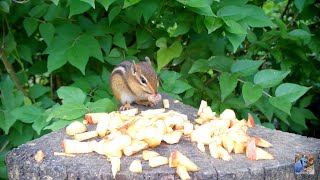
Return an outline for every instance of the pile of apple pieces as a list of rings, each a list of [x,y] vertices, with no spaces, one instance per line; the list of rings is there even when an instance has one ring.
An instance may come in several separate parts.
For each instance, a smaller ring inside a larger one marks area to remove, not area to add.
[[[247,133],[248,127],[253,129],[254,125],[254,120],[250,113],[248,116],[248,122],[244,119],[239,121],[236,117],[234,110],[227,109],[221,113],[219,117],[217,117],[215,112],[212,112],[211,108],[208,106],[206,101],[201,101],[201,103],[198,112],[198,118],[194,121],[200,125],[195,125],[195,130],[191,133],[190,140],[197,143],[197,147],[201,152],[205,152],[205,145],[209,146],[210,155],[215,158],[219,158],[228,161],[232,159],[230,155],[231,152],[238,154],[246,153],[246,157],[251,160],[274,159],[272,155],[263,149],[261,148],[268,148],[272,146],[269,142],[261,138],[250,137]]]
[[[193,124],[189,122],[186,115],[173,111],[165,112],[165,109],[158,109],[143,111],[137,115],[139,109],[133,109],[125,111],[106,113],[93,113],[85,115],[85,121],[83,122],[76,121],[67,126],[66,130],[66,134],[74,136],[74,140],[68,139],[63,140],[62,145],[65,153],[70,154],[95,152],[99,154],[106,155],[107,159],[111,161],[113,177],[120,169],[120,159],[122,155],[130,156],[144,149],[158,146],[163,141],[169,144],[173,144],[178,143],[182,135],[190,136],[193,130]],[[148,160],[151,167],[156,167],[162,165],[169,164],[170,167],[176,167],[178,175],[183,179],[190,179],[187,171],[196,171],[200,168],[178,151],[173,152],[169,158],[162,156],[155,152],[153,153],[147,152],[143,152],[145,160]],[[135,172],[142,172],[141,162],[139,159],[132,162],[130,167],[130,171]],[[87,131],[86,123],[92,124],[96,124],[96,129],[93,131]],[[97,139],[98,135],[102,140],[92,140],[92,138]]]

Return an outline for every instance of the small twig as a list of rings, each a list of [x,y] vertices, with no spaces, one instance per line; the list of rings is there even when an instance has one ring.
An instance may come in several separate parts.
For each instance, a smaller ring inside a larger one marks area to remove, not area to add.
[[[16,86],[24,95],[24,96],[28,97],[26,92],[23,88],[19,81],[13,68],[11,64],[8,62],[7,57],[5,53],[3,48],[0,48],[0,58],[1,58],[4,65],[7,71],[10,75]]]
[[[295,23],[294,22],[297,18],[299,14],[300,13],[296,13],[294,16],[286,26],[288,28],[291,24]]]
[[[288,0],[288,2],[285,8],[281,14],[280,18],[283,19],[284,15],[285,15],[287,10],[288,10],[290,3],[291,5],[292,0]]]

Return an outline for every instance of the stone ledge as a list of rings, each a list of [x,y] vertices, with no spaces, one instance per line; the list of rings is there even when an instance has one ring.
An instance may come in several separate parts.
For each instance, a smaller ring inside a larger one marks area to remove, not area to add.
[[[320,162],[316,163],[315,171],[316,175],[294,175],[294,158],[296,154],[314,154],[320,156],[320,139],[309,138],[276,130],[271,130],[261,126],[257,126],[253,129],[249,129],[249,134],[254,137],[260,137],[265,139],[274,145],[266,150],[274,155],[276,160],[250,161],[243,155],[232,154],[232,161],[225,161],[212,158],[209,153],[203,154],[197,149],[195,144],[183,137],[178,144],[170,145],[163,143],[154,150],[167,157],[175,150],[178,150],[187,156],[202,169],[197,172],[189,174],[194,179],[296,179],[320,179]],[[46,135],[22,145],[8,152],[6,159],[9,178],[14,180],[17,179],[112,179],[111,166],[106,157],[95,153],[85,154],[80,154],[75,157],[58,156],[54,156],[52,152],[62,152],[60,144],[63,139],[71,137],[65,133],[65,129],[60,130]],[[142,161],[143,169],[143,173],[139,174],[129,172],[129,166],[134,159],[142,159],[141,153],[131,156],[121,158],[121,171],[117,174],[116,179],[179,179],[175,172],[175,169],[167,166],[162,166],[155,168],[149,167],[147,161]],[[179,103],[173,103],[170,97],[170,109],[186,114],[191,121],[196,117],[197,110],[192,107]],[[34,155],[38,150],[42,150],[45,154],[45,158],[42,162],[38,163],[34,160]],[[140,111],[146,107],[139,107]]]

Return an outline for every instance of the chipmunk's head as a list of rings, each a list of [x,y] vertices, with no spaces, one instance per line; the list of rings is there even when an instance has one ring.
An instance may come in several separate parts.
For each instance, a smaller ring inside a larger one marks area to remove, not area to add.
[[[153,98],[158,99],[160,94],[158,92],[159,81],[157,75],[152,67],[150,59],[147,56],[144,61],[138,63],[132,62],[130,69],[131,76],[133,77],[135,82],[137,85],[135,89],[135,93],[138,93],[140,97],[141,96],[148,99],[150,102],[150,98],[153,99]],[[161,95],[160,98],[161,100]]]

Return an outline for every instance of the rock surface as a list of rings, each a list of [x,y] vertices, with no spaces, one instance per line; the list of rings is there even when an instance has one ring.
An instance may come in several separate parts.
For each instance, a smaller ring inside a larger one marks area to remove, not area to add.
[[[165,156],[169,157],[171,152],[178,150],[187,156],[201,168],[199,172],[190,173],[191,179],[320,179],[320,139],[310,138],[294,134],[287,133],[276,130],[271,130],[261,126],[257,126],[249,130],[249,134],[254,137],[262,137],[274,145],[266,150],[275,156],[275,160],[250,161],[242,154],[238,155],[232,154],[232,161],[225,161],[213,158],[207,153],[202,153],[196,148],[196,144],[189,141],[190,140],[183,137],[177,145],[168,145],[163,143],[154,150]],[[54,152],[63,152],[60,144],[63,139],[70,139],[71,137],[65,133],[65,129],[45,135],[38,139],[31,141],[12,150],[6,155],[6,161],[8,168],[8,174],[10,179],[106,179],[112,179],[111,166],[104,156],[93,153],[76,155],[76,157],[58,156],[53,155]],[[115,179],[179,179],[175,172],[175,168],[171,168],[167,165],[154,168],[149,167],[147,162],[142,159],[141,153],[128,157],[123,156],[121,159],[121,169]],[[294,160],[296,154],[314,154],[317,156],[315,166],[315,175],[294,175]],[[192,122],[196,116],[197,110],[192,107],[179,103],[173,103],[170,97],[170,108],[187,115]],[[143,173],[138,174],[129,172],[129,166],[134,159],[141,159],[143,167]],[[44,160],[38,163],[34,159],[34,155],[38,150],[42,150],[45,155]],[[145,109],[145,107],[139,107],[139,111]],[[161,102],[158,106],[162,106]]]

